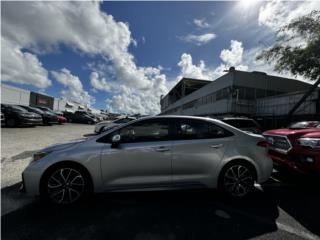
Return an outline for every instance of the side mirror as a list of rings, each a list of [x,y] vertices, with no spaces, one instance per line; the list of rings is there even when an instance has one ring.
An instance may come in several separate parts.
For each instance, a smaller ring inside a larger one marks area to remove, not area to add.
[[[113,148],[117,148],[120,142],[121,138],[122,137],[118,134],[117,134],[113,136],[112,135],[111,144],[112,149]]]

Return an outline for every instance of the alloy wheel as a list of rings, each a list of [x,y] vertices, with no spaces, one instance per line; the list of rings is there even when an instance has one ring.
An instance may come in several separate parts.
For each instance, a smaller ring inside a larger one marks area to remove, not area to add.
[[[247,167],[243,165],[237,165],[239,164],[229,167],[225,172],[223,181],[223,185],[226,192],[235,197],[242,197],[248,194],[252,189],[254,185],[254,179],[252,173],[252,171]]]
[[[81,198],[84,192],[85,188],[85,182],[84,178],[80,172],[72,168],[60,168],[51,175],[48,179],[47,185],[47,189],[48,197],[54,202],[60,204],[69,204],[74,202]]]

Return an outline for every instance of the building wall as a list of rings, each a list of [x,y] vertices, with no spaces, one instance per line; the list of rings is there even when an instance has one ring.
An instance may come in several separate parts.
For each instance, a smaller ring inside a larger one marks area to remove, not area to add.
[[[29,105],[30,97],[30,91],[25,90],[21,89],[6,85],[1,83],[1,103],[8,104],[26,105],[27,106]]]
[[[259,99],[257,102],[256,110],[257,108],[256,115],[259,116],[278,116],[287,115],[294,106],[302,97],[305,92],[295,92],[293,93],[287,94]],[[310,95],[300,107],[296,110],[295,115],[320,114],[319,105],[320,107],[320,91],[315,91]]]
[[[252,116],[256,114],[257,110],[257,102],[259,99],[286,93],[297,91],[306,91],[310,86],[310,84],[291,79],[272,76],[257,72],[252,72],[234,71],[226,74],[201,88],[187,96],[180,99],[166,108],[162,110],[162,114],[202,115],[238,114]]]

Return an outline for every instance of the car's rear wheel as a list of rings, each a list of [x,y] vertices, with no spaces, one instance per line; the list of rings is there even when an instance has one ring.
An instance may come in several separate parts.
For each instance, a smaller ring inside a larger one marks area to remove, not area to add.
[[[249,164],[245,164],[240,162],[241,163],[234,163],[229,165],[222,170],[219,181],[219,186],[222,191],[228,195],[232,197],[238,198],[242,198],[246,196],[252,191],[254,187],[255,177],[255,173],[253,169]]]
[[[85,197],[90,191],[91,187],[90,180],[86,172],[80,168],[74,166],[70,166],[61,166],[53,169],[47,173],[42,184],[42,195],[47,199],[54,203],[59,204],[65,204],[63,205],[71,204],[77,202]]]

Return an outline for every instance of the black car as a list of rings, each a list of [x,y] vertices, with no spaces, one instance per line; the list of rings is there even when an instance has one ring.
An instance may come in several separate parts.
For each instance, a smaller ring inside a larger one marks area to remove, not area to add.
[[[30,112],[36,113],[42,116],[43,123],[47,125],[53,124],[54,123],[58,123],[58,119],[56,115],[51,113],[52,112],[45,111],[41,109],[33,107],[27,106],[23,106],[21,105],[19,106],[25,109]]]
[[[4,126],[5,124],[5,118],[3,113],[1,111],[1,126]]]
[[[244,117],[223,117],[225,118],[221,118],[220,120],[226,123],[243,131],[250,132],[256,134],[262,134],[262,129],[260,125],[253,119]]]
[[[34,113],[29,112],[25,109],[21,107],[16,105],[2,104],[1,105],[1,111],[4,115],[5,121],[6,126],[10,127],[21,126],[33,126],[42,124],[42,119],[41,115]]]
[[[80,123],[93,124],[97,123],[97,119],[87,114],[86,112],[82,111],[76,111],[76,112],[72,114],[67,114],[69,115],[65,117],[67,118],[69,122]]]

